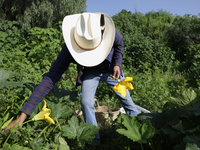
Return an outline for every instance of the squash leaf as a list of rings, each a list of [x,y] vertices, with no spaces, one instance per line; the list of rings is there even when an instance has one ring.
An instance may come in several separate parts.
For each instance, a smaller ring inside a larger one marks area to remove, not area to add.
[[[70,149],[67,143],[64,138],[60,137],[59,136],[59,141],[60,145],[59,146],[59,150],[70,150]]]
[[[132,117],[132,116],[126,114],[122,114],[122,118],[123,120],[122,124],[127,128],[125,129],[117,129],[117,132],[121,134],[134,141],[135,142],[143,143],[147,143],[147,139],[151,138],[153,137],[155,133],[155,129],[148,120],[144,122],[141,124],[137,121],[136,117]]]
[[[68,121],[69,125],[68,127],[68,125],[64,125],[62,126],[63,136],[70,138],[68,139],[73,139],[78,138],[76,139],[82,143],[83,142],[88,142],[88,143],[92,142],[92,140],[95,136],[95,135],[99,129],[100,128],[94,125],[82,124],[79,125],[78,118],[74,116]]]

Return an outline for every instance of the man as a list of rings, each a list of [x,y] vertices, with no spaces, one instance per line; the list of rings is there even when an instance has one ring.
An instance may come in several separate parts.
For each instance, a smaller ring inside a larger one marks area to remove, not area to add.
[[[22,112],[20,116],[16,120],[12,121],[6,129],[8,129],[18,122],[19,122],[20,127],[28,115],[31,115],[34,110],[39,103],[45,96],[50,91],[57,81],[59,81],[62,75],[67,69],[70,63],[76,63],[77,65],[78,76],[77,79],[77,86],[82,84],[81,93],[81,107],[85,121],[88,124],[97,125],[96,119],[95,117],[94,98],[97,87],[100,81],[105,81],[112,89],[117,83],[116,79],[123,80],[124,76],[121,68],[121,64],[123,55],[123,37],[115,27],[111,17],[106,14],[102,13],[85,13],[81,14],[78,14],[66,16],[63,21],[62,27],[63,35],[65,41],[65,45],[63,47],[56,60],[37,88],[34,91],[28,100],[23,106],[21,110]],[[132,116],[137,116],[138,112],[132,100],[128,91],[125,98],[120,93],[116,92],[115,93],[120,101],[126,112],[128,114]],[[99,132],[95,135],[95,139],[100,140]]]

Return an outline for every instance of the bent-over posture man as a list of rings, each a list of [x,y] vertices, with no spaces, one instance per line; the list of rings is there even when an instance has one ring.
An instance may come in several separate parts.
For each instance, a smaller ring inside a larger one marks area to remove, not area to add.
[[[18,122],[19,122],[20,127],[28,115],[31,115],[34,110],[39,103],[46,95],[50,91],[57,81],[59,81],[63,73],[67,70],[70,63],[74,63],[77,64],[78,77],[77,78],[77,86],[82,84],[81,93],[81,108],[83,113],[84,119],[87,124],[98,125],[95,117],[94,98],[96,90],[100,81],[106,82],[111,89],[117,84],[117,80],[115,78],[122,80],[125,78],[122,71],[121,66],[123,55],[123,50],[124,46],[123,41],[123,37],[115,27],[111,17],[106,14],[102,13],[85,13],[81,14],[78,14],[66,16],[63,21],[62,27],[63,35],[65,43],[61,51],[49,71],[38,86],[34,91],[28,100],[23,106],[21,110],[22,112],[20,116],[16,120],[12,121],[9,125],[5,130],[10,128]],[[128,114],[135,117],[138,113],[138,111],[130,96],[128,89],[125,98],[119,93],[114,91],[120,101],[126,112]],[[95,139],[100,140],[99,132],[95,135]]]

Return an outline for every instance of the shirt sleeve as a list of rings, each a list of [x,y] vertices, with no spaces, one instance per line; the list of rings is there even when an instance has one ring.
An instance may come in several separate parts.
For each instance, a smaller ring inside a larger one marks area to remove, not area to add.
[[[67,45],[64,45],[56,60],[55,61],[49,71],[45,76],[41,82],[36,88],[33,92],[29,99],[27,101],[20,110],[26,114],[31,115],[39,103],[49,92],[53,87],[57,81],[59,81],[62,75],[67,69],[69,65],[73,60],[73,59],[66,46]]]
[[[114,45],[114,51],[113,56],[114,66],[118,66],[121,67],[121,65],[123,57],[123,52],[124,48],[123,37],[117,29],[116,29]]]

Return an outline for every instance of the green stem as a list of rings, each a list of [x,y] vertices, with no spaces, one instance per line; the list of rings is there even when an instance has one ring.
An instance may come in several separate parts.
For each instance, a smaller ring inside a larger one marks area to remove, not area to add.
[[[4,143],[3,148],[4,146],[7,142],[11,135],[10,133],[9,135]]]
[[[142,150],[143,150],[143,146],[142,143],[140,143],[141,147]]]
[[[25,122],[21,125],[23,125],[27,123],[32,121],[34,120],[29,120]]]
[[[50,130],[48,130],[50,131],[46,134],[48,137],[53,130],[53,133],[56,127],[54,128],[53,128]]]
[[[51,124],[50,122],[40,133],[38,137],[40,137],[42,133],[46,131],[46,130]]]
[[[62,130],[60,125],[56,117],[55,119],[59,127],[60,131]]]
[[[45,140],[48,141],[48,139],[46,137],[45,133],[43,133]]]
[[[54,133],[56,129],[57,129],[58,125],[56,125],[56,126],[53,130]]]

